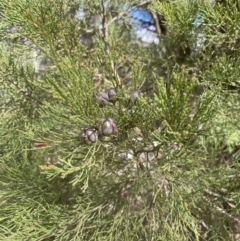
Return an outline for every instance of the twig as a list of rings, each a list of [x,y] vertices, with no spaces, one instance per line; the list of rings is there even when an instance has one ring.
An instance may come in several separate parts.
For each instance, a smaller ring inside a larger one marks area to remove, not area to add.
[[[208,230],[209,230],[209,226],[202,220],[200,222],[205,229]]]
[[[212,203],[211,203],[214,208],[218,211],[231,219],[240,224],[240,218],[237,217],[231,214],[230,214],[225,210]],[[204,198],[208,203],[209,201],[205,196]]]
[[[161,35],[161,30],[158,18],[156,14],[154,13],[152,13],[152,17],[153,16],[156,28],[156,31],[158,35]]]
[[[206,189],[203,191],[211,196],[216,197],[228,202],[233,202],[231,203],[235,202],[231,199],[226,198],[217,193],[214,192],[208,189]]]
[[[115,17],[113,18],[107,23],[107,27],[108,26],[112,23],[120,18],[127,13],[126,12],[126,11],[120,13]]]
[[[211,196],[222,199],[223,200],[230,203],[234,203],[235,202],[231,199],[226,198],[217,193],[214,192],[210,190],[207,189],[203,191],[206,191],[204,192],[210,195]],[[227,211],[215,205],[214,206],[218,211],[232,219],[237,222],[240,223],[240,218],[237,217],[232,215],[232,214],[227,213]]]
[[[220,212],[230,218],[236,222],[240,224],[240,219],[238,217],[234,216],[233,215],[228,213],[223,209],[219,207],[214,205],[215,208]]]
[[[48,147],[48,144],[44,142],[34,141],[33,146],[33,147],[38,148]]]
[[[106,9],[104,4],[104,0],[101,0],[102,14],[102,21],[103,31],[103,35],[106,42],[108,39],[108,31],[107,18],[107,14]]]
[[[126,11],[124,11],[120,13],[115,17],[110,20],[107,24],[107,27],[109,25],[120,18],[124,15],[129,11],[133,9],[135,7],[137,6],[135,6],[131,8],[130,8]],[[136,7],[140,7],[148,4],[152,1],[146,1],[142,3],[137,5],[138,6]]]
[[[113,74],[117,81],[119,86],[121,86],[121,81],[116,69],[113,59],[112,61],[111,52],[108,43],[108,29],[107,18],[107,14],[106,9],[104,4],[104,0],[101,0],[102,13],[102,17],[103,33],[103,39],[105,43],[106,51],[106,52],[110,59],[111,71],[112,69]]]
[[[110,49],[108,45],[108,37],[109,39],[108,32],[108,26],[115,21],[120,18],[130,10],[134,8],[135,7],[141,7],[150,3],[152,2],[150,1],[145,1],[129,9],[128,10],[118,14],[118,15],[107,22],[107,13],[106,8],[104,2],[104,0],[101,0],[102,16],[103,35],[103,37],[106,47],[106,52],[109,56],[110,60],[111,69],[115,78],[116,78],[118,85],[121,86],[121,80],[116,67],[111,57],[111,53]],[[158,31],[159,35],[161,32],[159,24],[156,18],[157,33]],[[155,17],[157,17],[156,15]]]

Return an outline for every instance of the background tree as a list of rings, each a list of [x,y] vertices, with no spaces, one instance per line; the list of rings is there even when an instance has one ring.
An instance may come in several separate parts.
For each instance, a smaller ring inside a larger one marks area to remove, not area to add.
[[[230,0],[224,4],[205,1],[150,1],[146,2],[106,1],[72,1],[64,0],[52,1],[0,0],[1,14],[1,56],[0,73],[1,89],[0,156],[0,200],[2,205],[0,212],[0,240],[157,240],[235,240],[239,239],[239,115],[238,24],[240,16],[235,1]]]

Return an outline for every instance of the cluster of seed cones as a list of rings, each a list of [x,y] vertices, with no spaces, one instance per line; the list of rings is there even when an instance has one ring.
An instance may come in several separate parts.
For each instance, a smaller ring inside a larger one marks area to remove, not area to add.
[[[101,135],[101,137],[108,136],[108,137],[114,135],[117,131],[117,126],[115,120],[111,118],[106,118],[108,119],[99,119],[98,122],[98,126],[96,127],[86,127],[81,130],[79,137],[80,137],[80,141],[85,144],[89,144],[97,142],[98,139]],[[96,96],[96,103],[101,107],[103,107],[109,105],[110,103],[114,104],[117,100],[116,95],[116,89],[114,88],[108,88],[110,89],[106,89],[106,91],[100,91]],[[130,92],[129,96],[129,100],[135,103],[137,99],[143,94],[139,91],[134,90]]]
[[[98,120],[98,127],[86,127],[81,130],[80,137],[81,142],[85,144],[89,144],[97,142],[99,136],[110,136],[114,135],[117,131],[117,126],[115,121],[111,118],[106,118],[108,119],[102,119]],[[113,104],[116,100],[116,92],[115,88],[110,88],[103,92],[102,91],[97,94],[96,99],[97,104],[101,107],[108,105],[111,101]]]
[[[86,144],[91,143],[95,143],[98,139],[99,136],[109,136],[114,135],[117,131],[117,127],[115,122],[112,118],[109,118],[105,119],[100,119],[99,122],[98,120],[99,124],[98,128],[92,127],[87,127],[81,130],[80,137],[81,142]]]

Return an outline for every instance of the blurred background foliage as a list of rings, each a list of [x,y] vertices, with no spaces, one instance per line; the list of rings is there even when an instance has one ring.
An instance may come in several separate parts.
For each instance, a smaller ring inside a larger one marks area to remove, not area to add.
[[[240,157],[239,64],[239,0],[213,1],[182,0],[174,1],[118,1],[40,0],[36,1],[18,0],[0,0],[0,94],[1,118],[0,127],[0,240],[45,240],[77,240],[125,240],[180,241],[201,240],[240,240],[240,181],[239,161]],[[110,137],[99,136],[97,141],[89,144],[81,139],[80,133],[83,128],[98,129],[100,118],[116,120],[117,131]],[[114,100],[104,107],[96,103],[96,95],[112,87],[117,93]],[[140,21],[140,14],[146,18]]]

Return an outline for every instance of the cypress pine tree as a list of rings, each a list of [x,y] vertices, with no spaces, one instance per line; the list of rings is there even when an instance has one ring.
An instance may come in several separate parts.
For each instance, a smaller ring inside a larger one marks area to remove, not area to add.
[[[115,240],[137,241],[142,240],[162,241],[219,240],[237,240],[239,236],[240,215],[239,168],[240,132],[239,117],[239,35],[238,25],[240,18],[237,1],[185,1],[100,1],[40,0],[36,1],[18,0],[0,0],[1,18],[0,87],[1,91],[0,152],[0,240],[28,240],[45,241],[94,240],[98,241]]]

